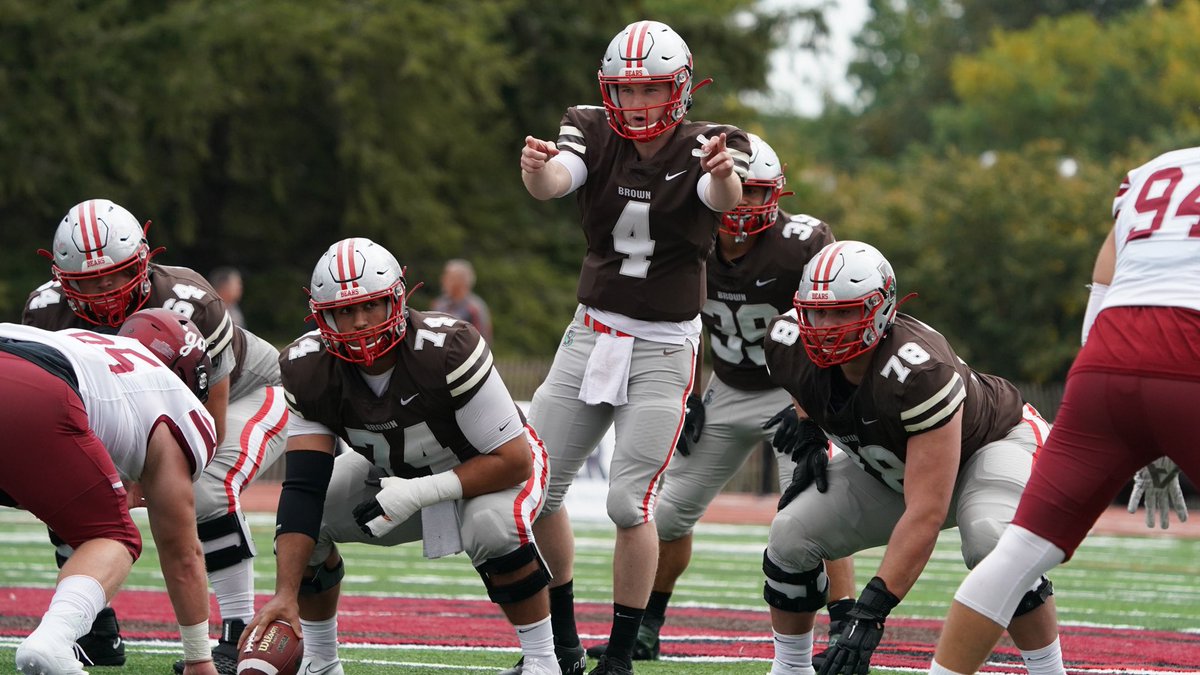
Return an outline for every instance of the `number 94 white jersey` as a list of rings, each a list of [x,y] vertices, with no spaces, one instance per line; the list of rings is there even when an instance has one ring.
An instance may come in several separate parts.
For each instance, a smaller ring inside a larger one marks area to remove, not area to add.
[[[1105,297],[1102,308],[1118,306],[1174,306],[1200,311],[1200,231],[1200,148],[1189,148],[1166,153],[1130,172],[1119,188],[1113,204],[1116,265],[1113,281]]]
[[[149,436],[159,423],[166,424],[186,455],[192,470],[192,481],[196,480],[212,457],[216,443],[214,421],[199,400],[182,381],[137,340],[76,329],[53,332],[11,323],[0,323],[0,336],[48,345],[60,352],[69,360],[78,381],[78,389],[88,415],[90,428],[104,444],[122,478],[129,481],[137,481],[142,473]]]

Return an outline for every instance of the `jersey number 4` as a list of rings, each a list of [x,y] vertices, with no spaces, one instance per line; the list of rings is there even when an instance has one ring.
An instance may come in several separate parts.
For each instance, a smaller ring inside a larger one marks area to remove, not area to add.
[[[649,202],[628,201],[612,230],[613,249],[627,257],[622,262],[619,272],[621,275],[639,278],[646,278],[650,264],[650,257],[655,249],[655,240],[651,238],[649,220],[650,206]]]

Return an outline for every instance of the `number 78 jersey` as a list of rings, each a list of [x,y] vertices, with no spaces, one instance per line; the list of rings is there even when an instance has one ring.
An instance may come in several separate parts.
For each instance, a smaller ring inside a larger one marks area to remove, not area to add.
[[[1113,205],[1115,242],[1117,253],[1115,275],[1101,308],[1119,306],[1165,306],[1182,307],[1200,311],[1200,167],[1200,148],[1189,148],[1166,153],[1129,173],[1119,188]]]
[[[821,369],[811,362],[798,338],[796,315],[795,310],[773,320],[765,343],[767,364],[773,380],[788,391],[815,422],[869,474],[902,494],[908,438],[945,426],[961,407],[963,412],[960,462],[965,460],[983,446],[1006,436],[1022,418],[1023,400],[1017,388],[1002,378],[973,371],[959,358],[941,334],[911,316],[898,313],[896,322],[872,352],[865,376],[857,388],[847,383],[839,366]]]

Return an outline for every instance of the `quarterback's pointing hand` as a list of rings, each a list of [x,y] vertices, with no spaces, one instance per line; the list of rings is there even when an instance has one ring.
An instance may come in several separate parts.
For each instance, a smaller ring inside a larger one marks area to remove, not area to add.
[[[732,174],[734,167],[733,159],[726,147],[726,133],[722,133],[710,139],[702,145],[700,162],[702,168],[716,178],[727,178]]]
[[[559,153],[555,143],[537,139],[531,136],[526,136],[525,145],[522,149],[520,164],[522,171],[529,173],[536,173],[542,171],[548,161]]]

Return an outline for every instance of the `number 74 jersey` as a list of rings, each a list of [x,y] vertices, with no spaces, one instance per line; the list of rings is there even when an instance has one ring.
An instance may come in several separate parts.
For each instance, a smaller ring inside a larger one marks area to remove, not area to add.
[[[975,372],[957,356],[945,338],[929,326],[906,314],[898,314],[895,324],[871,353],[871,362],[861,383],[856,388],[843,377],[840,367],[820,368],[811,362],[798,338],[796,311],[773,319],[765,342],[767,366],[775,383],[785,388],[818,425],[869,474],[902,494],[908,438],[945,426],[959,409],[963,409],[961,462],[983,446],[1006,436],[1022,418],[1023,399],[1014,385],[999,377]]]

